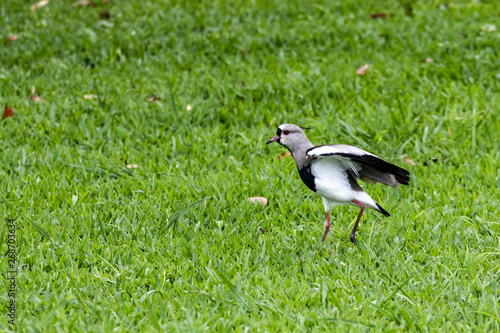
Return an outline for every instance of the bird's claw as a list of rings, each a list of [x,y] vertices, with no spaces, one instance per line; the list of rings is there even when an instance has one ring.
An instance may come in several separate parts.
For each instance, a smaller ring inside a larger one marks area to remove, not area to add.
[[[350,236],[350,239],[353,244],[357,245],[357,241],[355,237],[355,235],[353,232]]]

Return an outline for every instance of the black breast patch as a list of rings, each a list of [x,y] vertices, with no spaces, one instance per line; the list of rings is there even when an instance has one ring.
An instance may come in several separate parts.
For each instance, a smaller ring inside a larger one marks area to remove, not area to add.
[[[312,166],[308,165],[303,167],[303,168],[298,170],[301,178],[305,185],[311,190],[315,192],[316,192],[315,179],[311,171],[311,167]]]

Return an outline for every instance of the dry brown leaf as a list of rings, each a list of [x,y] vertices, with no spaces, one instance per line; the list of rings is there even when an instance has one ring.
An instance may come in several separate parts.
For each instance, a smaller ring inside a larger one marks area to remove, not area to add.
[[[49,0],[42,0],[30,6],[30,9],[33,11],[46,5],[51,1]]]
[[[153,96],[149,98],[148,97],[147,101],[150,102],[160,101],[161,99],[162,98],[155,96]]]
[[[283,152],[283,153],[279,155],[278,159],[282,159],[288,156],[291,156],[291,153],[289,152]]]
[[[268,198],[262,197],[249,197],[248,200],[253,203],[259,203],[263,205],[266,205],[268,200],[266,199]]]
[[[431,58],[426,58],[422,60],[422,63],[429,63],[433,64],[434,62],[435,61]]]
[[[409,158],[405,156],[404,158],[403,158],[406,163],[413,165],[415,165],[415,162],[410,159]]]
[[[83,0],[75,2],[71,5],[73,5],[73,7],[84,6],[95,6],[95,3],[92,1],[86,0]]]
[[[35,94],[32,94],[28,97],[31,99],[35,102],[37,102],[37,103],[42,101],[42,97],[41,99],[39,96]]]
[[[18,36],[14,35],[11,35],[7,37],[7,43],[10,43],[18,39]]]
[[[14,116],[14,112],[12,108],[8,106],[6,106],[3,113],[3,119],[10,118],[8,117],[12,117]]]
[[[374,19],[385,19],[387,18],[387,14],[382,12],[383,13],[377,13],[371,14],[371,18]]]
[[[368,70],[368,64],[366,64],[357,69],[356,73],[359,75],[365,75],[367,70]]]
[[[93,94],[86,94],[88,95],[84,95],[84,99],[89,99],[87,100],[93,99],[97,99],[98,97],[97,95]]]

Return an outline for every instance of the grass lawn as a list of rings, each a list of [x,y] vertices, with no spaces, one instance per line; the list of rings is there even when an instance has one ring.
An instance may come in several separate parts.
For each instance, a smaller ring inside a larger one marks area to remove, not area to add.
[[[95,0],[95,6],[74,6],[72,1],[54,0],[35,10],[29,8],[37,1],[1,0],[0,5],[0,113],[9,105],[15,116],[0,120],[0,215],[1,273],[7,277],[8,219],[15,219],[17,260],[16,327],[8,324],[8,280],[0,284],[0,331],[38,332],[255,331],[371,331],[459,331],[488,332],[500,330],[500,229],[497,211],[500,204],[500,14],[500,1],[473,0],[371,1],[169,1]],[[348,239],[359,209],[344,206],[332,210],[332,227],[325,243],[321,243],[325,220],[321,199],[302,184],[292,158],[281,156],[286,150],[278,145],[265,145],[282,122],[315,128],[306,133],[313,144],[343,143],[358,146],[411,171],[411,183],[397,191],[379,184],[363,186],[372,197],[393,215],[389,219],[371,210],[362,218],[355,247]],[[268,205],[251,204],[247,197],[266,196]],[[356,70],[368,63],[366,75],[356,75]],[[386,18],[371,19],[374,13],[386,13]]]

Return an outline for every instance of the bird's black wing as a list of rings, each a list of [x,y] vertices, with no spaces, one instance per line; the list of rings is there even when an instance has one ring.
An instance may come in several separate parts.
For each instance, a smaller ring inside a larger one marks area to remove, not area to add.
[[[316,159],[323,158],[331,158],[334,162],[345,166],[347,171],[352,172],[356,177],[361,179],[366,182],[371,183],[379,182],[397,188],[399,184],[408,185],[410,173],[406,170],[385,161],[379,157],[356,147],[345,145],[327,145],[310,148],[306,153],[307,157]]]

